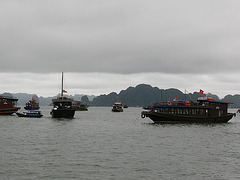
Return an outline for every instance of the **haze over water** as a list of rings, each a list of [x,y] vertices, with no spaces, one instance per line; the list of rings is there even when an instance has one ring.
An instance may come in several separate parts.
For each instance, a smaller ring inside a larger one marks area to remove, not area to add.
[[[0,175],[1,179],[117,179],[129,179],[133,180],[160,179],[214,179],[223,180],[240,178],[240,155],[239,151],[240,147],[240,127],[239,114],[228,123],[224,124],[168,124],[156,125],[149,119],[140,119],[141,108],[130,108],[126,109],[121,113],[115,113],[111,112],[111,107],[90,107],[88,112],[76,112],[75,118],[71,120],[67,119],[55,119],[51,118],[50,114],[51,107],[40,107],[44,116],[40,119],[24,118],[20,118],[15,115],[11,116],[0,116]],[[230,109],[231,112],[236,112],[236,109]]]

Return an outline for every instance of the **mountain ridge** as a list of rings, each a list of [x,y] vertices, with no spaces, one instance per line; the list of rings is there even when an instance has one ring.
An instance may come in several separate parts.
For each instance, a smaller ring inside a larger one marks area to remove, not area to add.
[[[143,106],[150,105],[155,102],[159,102],[163,101],[164,102],[171,101],[176,98],[180,100],[182,99],[187,101],[191,99],[196,102],[198,97],[206,96],[206,94],[202,94],[199,92],[188,93],[186,94],[179,90],[175,88],[163,89],[159,89],[158,87],[154,87],[148,84],[140,84],[135,87],[129,86],[126,90],[122,90],[118,93],[114,92],[108,94],[104,94],[97,96],[80,94],[70,95],[67,96],[76,100],[80,100],[84,96],[88,98],[91,106],[112,106],[113,102],[120,101],[124,104],[128,104],[128,106],[136,107],[137,106],[141,107]],[[231,102],[230,106],[235,108],[240,107],[240,95],[238,94],[233,95],[229,94],[225,96],[225,97],[221,99],[215,94],[207,93],[216,100],[220,100],[224,101]],[[18,105],[23,106],[27,102],[32,99],[33,96],[37,96],[36,94],[18,93],[11,94],[18,99]],[[40,106],[46,106],[51,104],[52,100],[58,96],[58,95],[51,97],[41,97],[43,96],[38,97]],[[8,92],[3,94],[9,94]]]

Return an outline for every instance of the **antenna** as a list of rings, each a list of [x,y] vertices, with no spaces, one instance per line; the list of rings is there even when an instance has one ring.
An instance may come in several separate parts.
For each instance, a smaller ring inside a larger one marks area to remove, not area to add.
[[[62,78],[61,91],[61,97],[63,97],[63,71],[62,73]]]

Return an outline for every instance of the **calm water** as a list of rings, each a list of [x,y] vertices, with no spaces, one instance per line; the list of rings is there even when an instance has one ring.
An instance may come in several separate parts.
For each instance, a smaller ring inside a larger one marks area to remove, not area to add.
[[[150,119],[140,119],[141,108],[130,108],[126,109],[121,113],[115,113],[111,112],[111,107],[90,107],[88,112],[76,112],[75,118],[71,120],[62,119],[58,120],[51,118],[49,114],[52,107],[41,107],[44,117],[40,119],[22,118],[15,116],[0,116],[0,179],[86,179],[128,179],[132,180],[161,179],[214,179],[219,180],[240,179],[240,115],[233,118],[228,124],[174,124],[154,125]],[[236,112],[235,108],[230,110]]]

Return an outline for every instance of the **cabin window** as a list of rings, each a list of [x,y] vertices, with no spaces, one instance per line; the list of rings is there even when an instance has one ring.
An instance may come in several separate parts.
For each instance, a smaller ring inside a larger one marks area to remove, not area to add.
[[[196,109],[192,109],[192,114],[196,114]]]
[[[206,114],[205,109],[200,109],[200,114],[205,114],[205,112]]]

